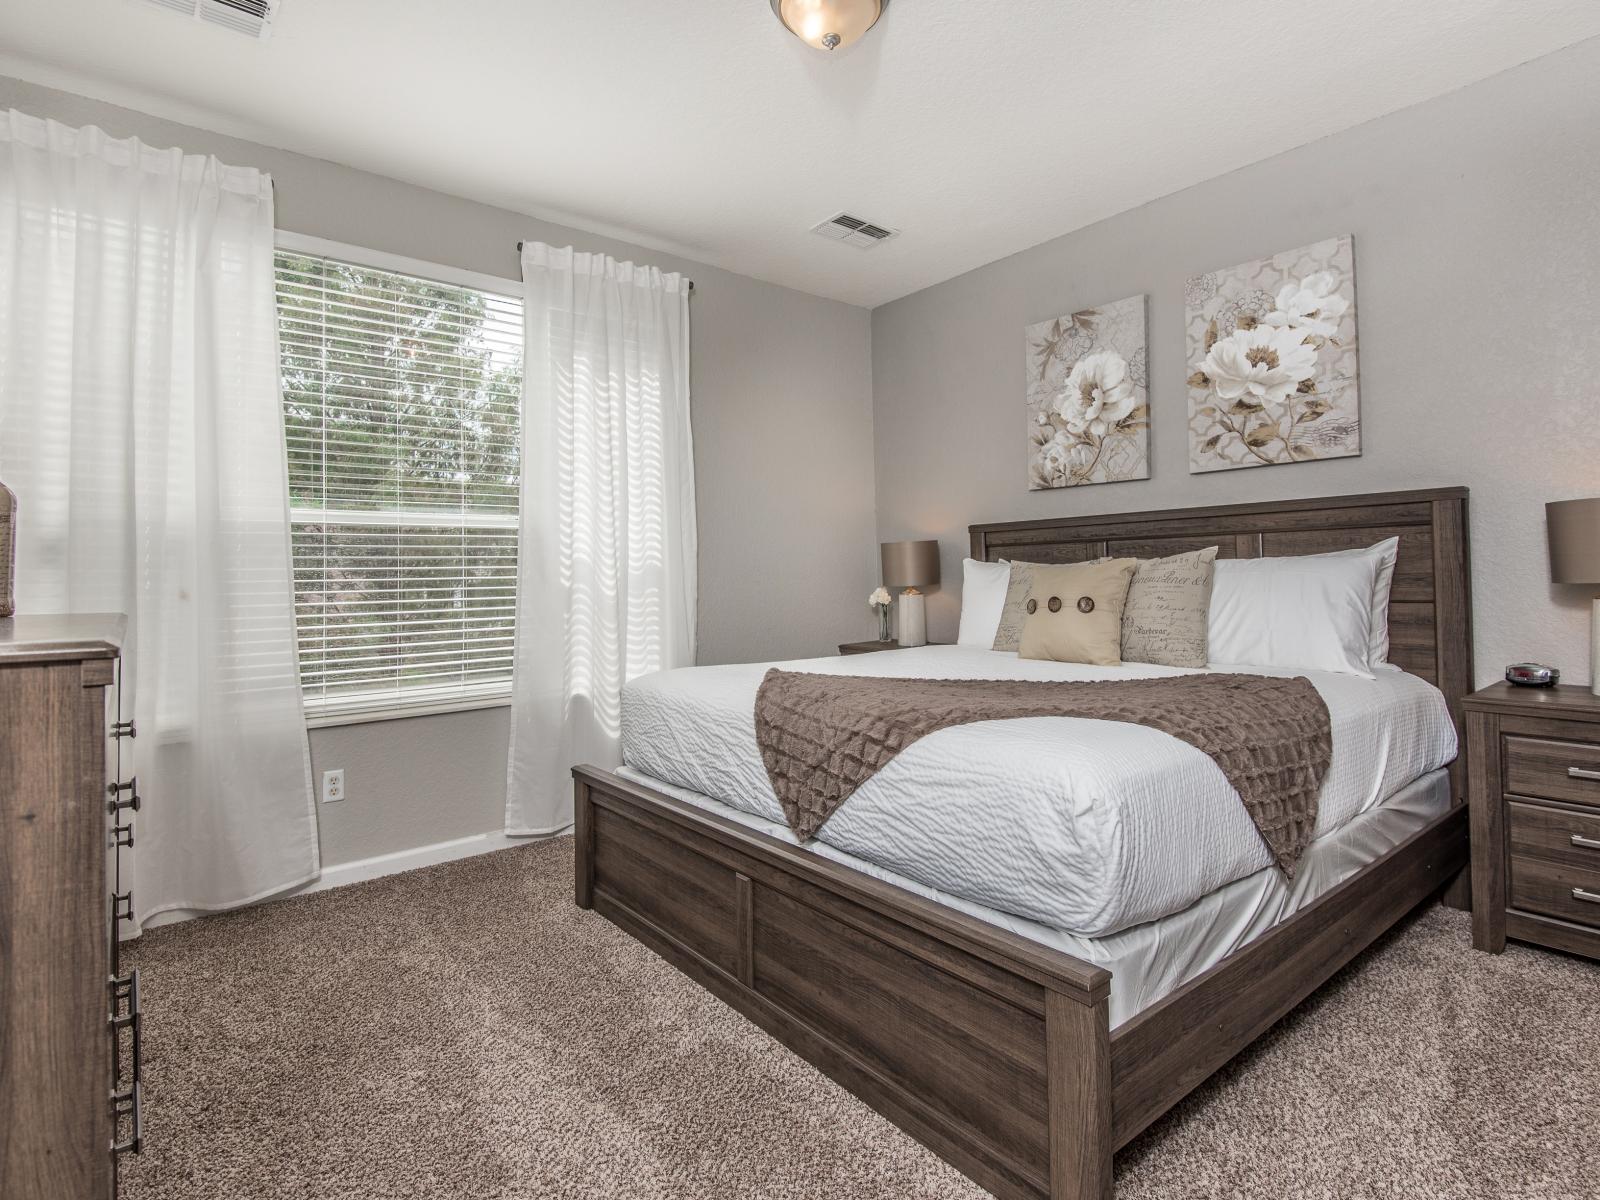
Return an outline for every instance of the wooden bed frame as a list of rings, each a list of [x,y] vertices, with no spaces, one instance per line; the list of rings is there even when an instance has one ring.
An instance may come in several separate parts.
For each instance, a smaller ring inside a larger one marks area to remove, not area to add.
[[[1000,1198],[1108,1200],[1114,1154],[1420,903],[1465,873],[1467,838],[1460,762],[1451,769],[1457,806],[1350,879],[1114,1031],[1108,1024],[1108,971],[595,768],[576,768],[576,899],[636,937]],[[1401,545],[1391,601],[1392,661],[1440,687],[1460,728],[1460,702],[1472,683],[1466,490],[1451,489],[972,526],[973,558],[1068,562],[1108,555],[1160,556],[1217,544],[1223,557],[1306,554],[1366,545],[1396,534]]]

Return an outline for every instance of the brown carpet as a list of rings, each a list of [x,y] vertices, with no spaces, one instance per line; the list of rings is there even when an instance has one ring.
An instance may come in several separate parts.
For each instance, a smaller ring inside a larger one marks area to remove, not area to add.
[[[146,1152],[123,1168],[126,1200],[401,1197],[974,1198],[983,1192],[617,929],[570,906],[571,840],[560,839],[150,932],[133,949],[145,996]],[[1117,1158],[1117,1197],[1406,1198],[1548,1197],[1587,1200],[1600,1192],[1600,965],[1524,947],[1495,958],[1470,951],[1466,917],[1432,907],[1384,941]]]

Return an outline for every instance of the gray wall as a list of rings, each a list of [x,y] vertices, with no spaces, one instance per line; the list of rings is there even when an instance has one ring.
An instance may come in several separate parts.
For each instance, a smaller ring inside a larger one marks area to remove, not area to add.
[[[510,278],[519,278],[516,241],[534,239],[610,253],[685,272],[694,280],[692,382],[699,525],[700,661],[710,663],[828,653],[839,640],[870,636],[874,626],[864,598],[876,581],[870,380],[870,317],[865,311],[657,252],[315,159],[188,127],[78,96],[0,76],[0,104],[74,125],[95,124],[110,132],[266,170],[274,177],[279,228]],[[328,865],[499,828],[504,795],[507,719],[502,709],[312,731],[314,769],[345,768],[349,800],[321,810],[323,859]]]
[[[1161,199],[874,310],[872,342],[879,537],[940,537],[946,586],[930,597],[930,635],[953,639],[959,611],[960,569],[968,523],[1455,484],[1470,485],[1477,675],[1486,683],[1508,662],[1527,657],[1555,663],[1573,683],[1588,680],[1587,592],[1548,583],[1542,505],[1548,500],[1600,493],[1600,42],[1594,40],[1459,91]],[[1360,458],[1190,476],[1187,465],[1183,284],[1185,277],[1347,232],[1355,235],[1364,452]],[[1140,292],[1149,293],[1152,479],[1030,494],[1025,483],[1023,328],[1029,323]]]

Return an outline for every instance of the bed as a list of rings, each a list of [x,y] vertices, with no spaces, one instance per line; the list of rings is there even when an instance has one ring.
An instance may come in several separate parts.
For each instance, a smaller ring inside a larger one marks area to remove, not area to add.
[[[576,899],[637,937],[998,1196],[1084,1200],[1110,1196],[1112,1155],[1420,902],[1443,889],[1462,904],[1466,840],[1459,759],[1448,760],[1471,675],[1465,490],[1456,489],[972,526],[972,557],[1070,563],[1113,554],[1151,558],[1216,544],[1230,558],[1317,553],[1401,539],[1390,606],[1391,661],[1405,672],[1367,692],[1388,695],[1377,726],[1399,731],[1377,765],[1345,766],[1350,797],[1338,803],[1292,887],[1247,861],[1195,871],[1182,855],[1162,857],[1134,814],[1119,814],[1114,833],[1072,851],[1041,842],[1031,885],[1005,893],[983,874],[981,829],[960,823],[961,804],[933,796],[944,780],[936,757],[903,773],[898,793],[957,815],[938,843],[955,847],[944,862],[908,836],[897,856],[876,851],[890,808],[862,789],[834,818],[860,810],[827,840],[798,847],[734,763],[693,747],[716,733],[694,730],[695,715],[742,703],[748,668],[696,669],[710,695],[674,707],[674,695],[633,697],[634,719],[661,729],[633,744],[677,746],[657,763],[636,753],[625,772],[576,769]],[[1174,774],[1193,806],[1196,836],[1227,818],[1202,778]],[[857,671],[987,671],[989,663],[892,666],[894,652],[851,661]],[[1330,699],[1337,743],[1366,745],[1374,729]],[[1432,696],[1436,718],[1404,733],[1407,694]],[[1107,726],[1130,738],[1164,736],[1129,726]],[[972,732],[1030,725],[1010,720],[965,728]],[[1044,886],[1066,874],[1082,878],[1075,889]],[[1119,861],[1107,846],[1146,846]]]

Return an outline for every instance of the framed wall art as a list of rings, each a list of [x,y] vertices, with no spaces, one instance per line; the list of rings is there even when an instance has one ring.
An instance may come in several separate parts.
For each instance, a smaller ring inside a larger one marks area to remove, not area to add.
[[[1139,295],[1026,327],[1028,488],[1040,490],[1149,478],[1149,431],[1145,296]]]
[[[1357,356],[1355,284],[1352,237],[1342,236],[1188,279],[1185,288],[1188,365],[1190,471],[1196,473],[1354,456],[1361,452]]]

